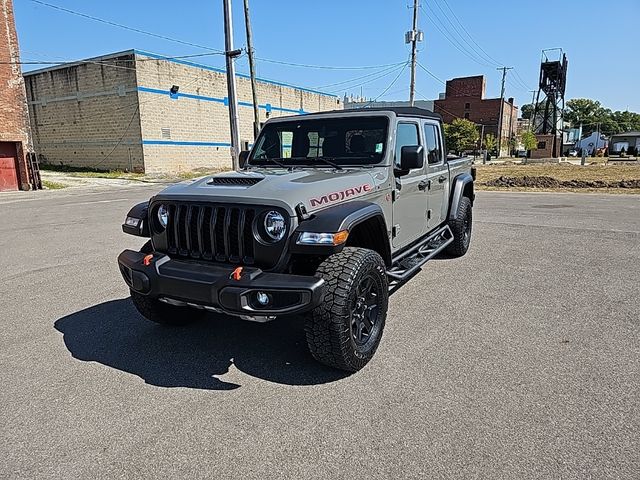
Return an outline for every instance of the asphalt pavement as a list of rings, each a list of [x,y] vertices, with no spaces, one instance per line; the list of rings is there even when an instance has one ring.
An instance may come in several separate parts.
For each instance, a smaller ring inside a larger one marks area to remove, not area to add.
[[[147,322],[135,312],[115,262],[121,249],[141,246],[141,240],[122,234],[120,225],[129,207],[155,193],[159,185],[95,190],[77,189],[0,195],[0,478],[297,478],[508,478],[640,478],[640,195],[478,193],[471,250],[463,259],[436,259],[392,297],[383,341],[372,363],[350,376],[316,364],[307,352],[300,317],[260,325],[215,315],[184,329],[166,329]]]

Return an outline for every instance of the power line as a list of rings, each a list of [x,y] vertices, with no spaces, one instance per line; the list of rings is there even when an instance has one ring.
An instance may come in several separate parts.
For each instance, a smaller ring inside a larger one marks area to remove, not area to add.
[[[404,65],[400,70],[398,74],[390,84],[376,97],[374,101],[376,101],[386,93],[398,80],[406,68],[406,67],[409,62],[407,61]]]
[[[417,65],[421,68],[430,76],[447,87],[447,82],[443,80],[434,74],[420,63],[418,61]],[[477,97],[478,96],[469,94],[455,88],[450,85],[448,87],[449,88],[460,96],[464,97],[468,97],[477,98]]]
[[[444,17],[451,26],[453,30],[452,30],[469,48],[471,52],[478,56],[478,58],[488,62],[494,65],[501,65],[501,63],[494,60],[490,58],[484,58],[487,57],[486,53],[484,57],[483,57],[481,48],[480,50],[470,43],[464,36],[459,33],[459,29],[454,25],[449,16],[442,8],[438,2],[433,2],[440,11]],[[458,22],[464,31],[466,31],[465,27]],[[467,35],[470,36],[468,32],[467,31]]]
[[[394,66],[399,66],[403,64],[403,62],[398,63],[378,65],[360,66],[349,67],[343,66],[335,66],[319,65],[305,64],[261,58],[262,57],[255,57],[258,61],[282,65],[306,68],[320,69],[339,70],[357,70],[376,69]]]
[[[487,64],[487,63],[472,53],[466,48],[454,37],[450,34],[443,30],[437,22],[433,20],[432,15],[428,12],[421,6],[420,6],[428,20],[443,36],[447,41],[459,51],[466,56],[472,60],[480,65],[487,67],[492,67],[492,65]],[[430,11],[436,19],[443,23],[435,11]]]
[[[346,80],[329,84],[313,87],[317,89],[325,88],[344,84],[370,77],[375,76],[383,72],[389,71],[393,71],[403,65],[403,63],[390,67],[371,73],[361,76],[356,77]]]
[[[527,90],[531,90],[530,86],[525,82],[518,72],[517,69],[513,68],[515,69],[513,71],[516,77],[516,80],[524,86]]]
[[[400,69],[404,69],[408,63],[407,62],[397,67],[395,67],[390,70],[385,70],[383,73],[358,84],[350,85],[346,87],[342,87],[338,89],[329,90],[329,93],[345,89],[351,89],[359,87],[380,79],[398,71]]]
[[[160,34],[139,29],[108,20],[83,13],[45,2],[41,0],[28,0],[34,3],[38,4],[70,14],[88,19],[105,24],[135,32],[141,34],[177,43],[215,52],[223,55],[224,51],[207,46],[175,38]]]
[[[140,29],[73,10],[39,0],[28,0],[34,3],[84,18],[112,26],[161,39],[210,51],[220,55],[224,55],[224,51],[207,46]],[[344,66],[312,65],[255,57],[258,60],[264,62],[297,67],[321,69],[344,70],[358,70],[382,68],[401,65],[402,63],[378,65],[348,67]]]
[[[451,7],[447,0],[443,0],[446,6],[451,13],[458,24],[471,40],[486,57],[488,59],[495,64],[499,66],[503,63],[498,61],[495,58],[491,57],[473,37],[468,30],[462,23]]]

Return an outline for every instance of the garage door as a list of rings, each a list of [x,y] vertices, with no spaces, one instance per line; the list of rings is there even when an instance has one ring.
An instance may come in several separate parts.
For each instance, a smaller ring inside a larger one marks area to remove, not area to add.
[[[15,143],[11,142],[0,142],[0,191],[13,190],[18,190],[18,180],[16,167],[17,163],[17,152]]]

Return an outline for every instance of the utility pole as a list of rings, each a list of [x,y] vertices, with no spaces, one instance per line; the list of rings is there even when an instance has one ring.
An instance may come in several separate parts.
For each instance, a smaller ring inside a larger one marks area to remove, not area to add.
[[[422,32],[418,30],[418,0],[414,0],[413,11],[413,18],[412,31],[405,33],[405,43],[412,43],[411,64],[410,91],[410,105],[413,106],[415,99],[415,79],[417,59],[417,43],[422,40]]]
[[[502,81],[500,101],[500,109],[498,131],[498,146],[497,144],[498,152],[498,158],[501,155],[502,137],[503,120],[504,106],[505,84],[507,71],[514,67],[501,67],[496,70],[502,70]]]
[[[224,23],[226,68],[228,95],[231,144],[231,148],[232,164],[235,171],[239,168],[239,155],[240,149],[239,130],[238,107],[236,90],[235,71],[235,58],[241,54],[241,50],[233,50],[233,36],[232,17],[231,0],[223,0]]]
[[[260,122],[256,80],[255,73],[254,54],[252,38],[252,32],[250,23],[249,0],[244,0],[244,10],[247,45],[247,50],[250,74],[252,93],[252,97],[254,117],[254,126],[253,130],[254,134],[254,141],[256,140],[260,129]]]
[[[483,149],[484,133],[485,126],[483,123],[481,126],[480,151],[482,156],[482,163],[485,164],[486,164],[486,151],[485,153]]]

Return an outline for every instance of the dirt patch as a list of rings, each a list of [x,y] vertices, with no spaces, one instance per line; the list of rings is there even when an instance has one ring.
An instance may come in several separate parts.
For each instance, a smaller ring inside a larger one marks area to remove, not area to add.
[[[482,183],[488,187],[507,188],[512,188],[516,187],[525,188],[550,189],[609,189],[613,188],[628,189],[640,189],[640,179],[611,181],[612,180],[559,180],[555,178],[547,176],[528,176],[526,175],[521,177],[503,176]]]

